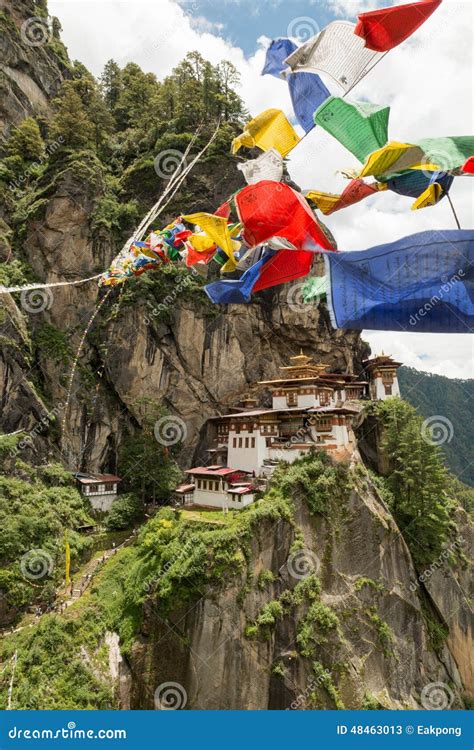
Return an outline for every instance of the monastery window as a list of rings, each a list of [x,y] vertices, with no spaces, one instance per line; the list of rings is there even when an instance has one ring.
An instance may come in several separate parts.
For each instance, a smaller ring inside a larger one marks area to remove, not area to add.
[[[247,436],[245,439],[245,448],[249,448],[249,439]]]
[[[254,448],[255,448],[256,443],[255,438],[256,437],[252,437],[251,440],[251,447]]]
[[[243,438],[239,438],[238,443],[238,447],[241,448],[243,447]]]
[[[295,393],[289,392],[291,393],[287,393],[287,405],[290,406],[296,406],[297,404],[297,394]]]
[[[266,447],[270,447],[271,445],[271,438],[268,437],[265,439]]]
[[[237,446],[237,438],[234,437],[233,440],[233,448],[236,448]]]
[[[392,395],[392,385],[390,384],[384,383],[385,391],[386,395]]]
[[[329,402],[329,395],[327,391],[321,391],[320,394],[320,404],[323,405],[327,405]]]

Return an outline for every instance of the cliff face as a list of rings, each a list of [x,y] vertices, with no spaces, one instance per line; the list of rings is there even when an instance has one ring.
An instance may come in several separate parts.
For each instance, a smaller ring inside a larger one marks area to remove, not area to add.
[[[57,94],[62,80],[67,75],[66,54],[59,41],[55,40],[57,49],[51,49],[53,33],[41,3],[36,3],[32,0],[0,0],[0,135],[6,135],[12,127],[30,114],[47,114],[50,100]],[[62,60],[58,51],[64,55]],[[38,16],[39,12],[45,15]]]
[[[441,682],[451,708],[462,707],[461,695],[469,684],[459,673],[465,670],[467,639],[461,622],[454,627],[453,640],[433,648],[432,631],[441,622],[418,579],[409,551],[392,517],[368,478],[360,471],[358,480],[326,518],[311,516],[303,499],[296,501],[295,526],[284,520],[266,521],[256,529],[245,571],[220,587],[204,588],[193,602],[163,615],[157,600],[147,600],[140,635],[133,648],[125,679],[129,688],[122,693],[123,706],[151,709],[167,683],[179,682],[180,702],[185,694],[189,709],[264,709],[360,707],[369,702],[388,708],[418,708],[432,683]],[[322,589],[315,601],[298,599],[282,613],[276,611],[274,623],[249,636],[248,624],[258,622],[260,614],[276,600],[289,602],[288,591],[293,593],[313,568],[318,573]],[[449,584],[437,593],[443,601],[453,595],[459,606],[463,597]],[[458,620],[452,599],[446,621]],[[263,587],[258,584],[263,570],[271,580]],[[293,551],[296,535],[302,542],[300,551]],[[459,635],[465,641],[461,649],[454,643]],[[441,575],[454,581],[454,577],[444,568]]]

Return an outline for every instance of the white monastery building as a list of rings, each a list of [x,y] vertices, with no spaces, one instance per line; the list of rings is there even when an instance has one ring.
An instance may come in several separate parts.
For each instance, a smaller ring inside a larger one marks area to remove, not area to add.
[[[350,449],[355,441],[352,425],[353,418],[360,412],[360,400],[378,400],[400,395],[396,370],[401,364],[384,354],[364,361],[363,375],[330,373],[327,365],[314,363],[311,357],[301,354],[291,358],[291,365],[280,368],[281,373],[279,379],[259,382],[258,387],[271,392],[272,408],[259,408],[256,400],[248,397],[230,413],[214,417],[209,422],[209,429],[215,434],[213,446],[209,451],[215,463],[211,466],[194,468],[187,471],[189,482],[175,490],[180,502],[185,505],[197,505],[212,508],[242,508],[253,502],[260,482],[270,475],[280,460],[291,463],[313,450],[332,451]]]
[[[80,490],[83,495],[88,498],[94,510],[101,512],[108,512],[117,496],[118,485],[121,481],[120,477],[109,474],[87,474],[78,472],[75,476]]]

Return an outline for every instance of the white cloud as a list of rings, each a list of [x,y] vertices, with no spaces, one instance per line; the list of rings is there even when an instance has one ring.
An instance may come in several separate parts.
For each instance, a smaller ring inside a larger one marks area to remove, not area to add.
[[[58,16],[63,26],[63,37],[71,57],[81,60],[95,75],[99,75],[106,61],[112,57],[121,65],[133,60],[162,79],[191,50],[197,49],[214,64],[225,58],[231,60],[240,71],[242,80],[241,94],[252,116],[269,107],[280,108],[291,115],[291,106],[286,84],[270,76],[261,77],[266,40],[262,36],[255,54],[247,58],[239,47],[211,32],[217,30],[193,15],[193,2],[183,9],[169,0],[136,0],[132,3],[119,0],[104,0],[92,3],[85,0],[49,0],[50,13]],[[373,102],[391,104],[390,139],[412,141],[427,137],[471,134],[473,130],[472,99],[472,46],[471,35],[473,8],[469,0],[445,0],[414,36],[388,54],[355,90],[350,98],[365,98]],[[403,236],[428,229],[456,228],[447,200],[434,207],[414,212],[410,210],[412,200],[387,192],[324,219],[338,240],[339,249],[353,250],[393,241]],[[452,377],[470,377],[472,373],[472,348],[469,336],[407,333],[382,333],[366,332],[364,336],[376,351],[382,347],[412,366]],[[337,171],[345,167],[358,167],[356,159],[325,132],[315,128],[292,153],[289,166],[293,179],[303,187],[339,192],[347,183]],[[457,178],[450,192],[463,227],[473,227],[472,179]],[[344,17],[371,6],[372,0],[355,3],[351,0],[329,0],[325,5]],[[308,16],[317,15],[317,5],[308,2]],[[237,13],[238,0],[233,0]]]

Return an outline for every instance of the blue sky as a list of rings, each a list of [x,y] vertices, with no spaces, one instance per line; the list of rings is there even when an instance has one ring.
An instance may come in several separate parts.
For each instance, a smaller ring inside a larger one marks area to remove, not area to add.
[[[247,56],[253,54],[257,47],[257,39],[263,35],[272,38],[288,35],[288,29],[297,19],[302,19],[301,27],[304,33],[305,27],[303,19],[311,19],[321,29],[336,17],[325,0],[238,0],[177,0],[177,4],[181,6],[189,16],[193,26],[204,28],[203,20],[209,23],[209,30],[241,48]],[[351,15],[346,15],[346,20],[355,20]],[[391,0],[380,4],[391,5]],[[312,25],[308,22],[306,25],[309,30]],[[316,27],[309,36],[317,32]]]

